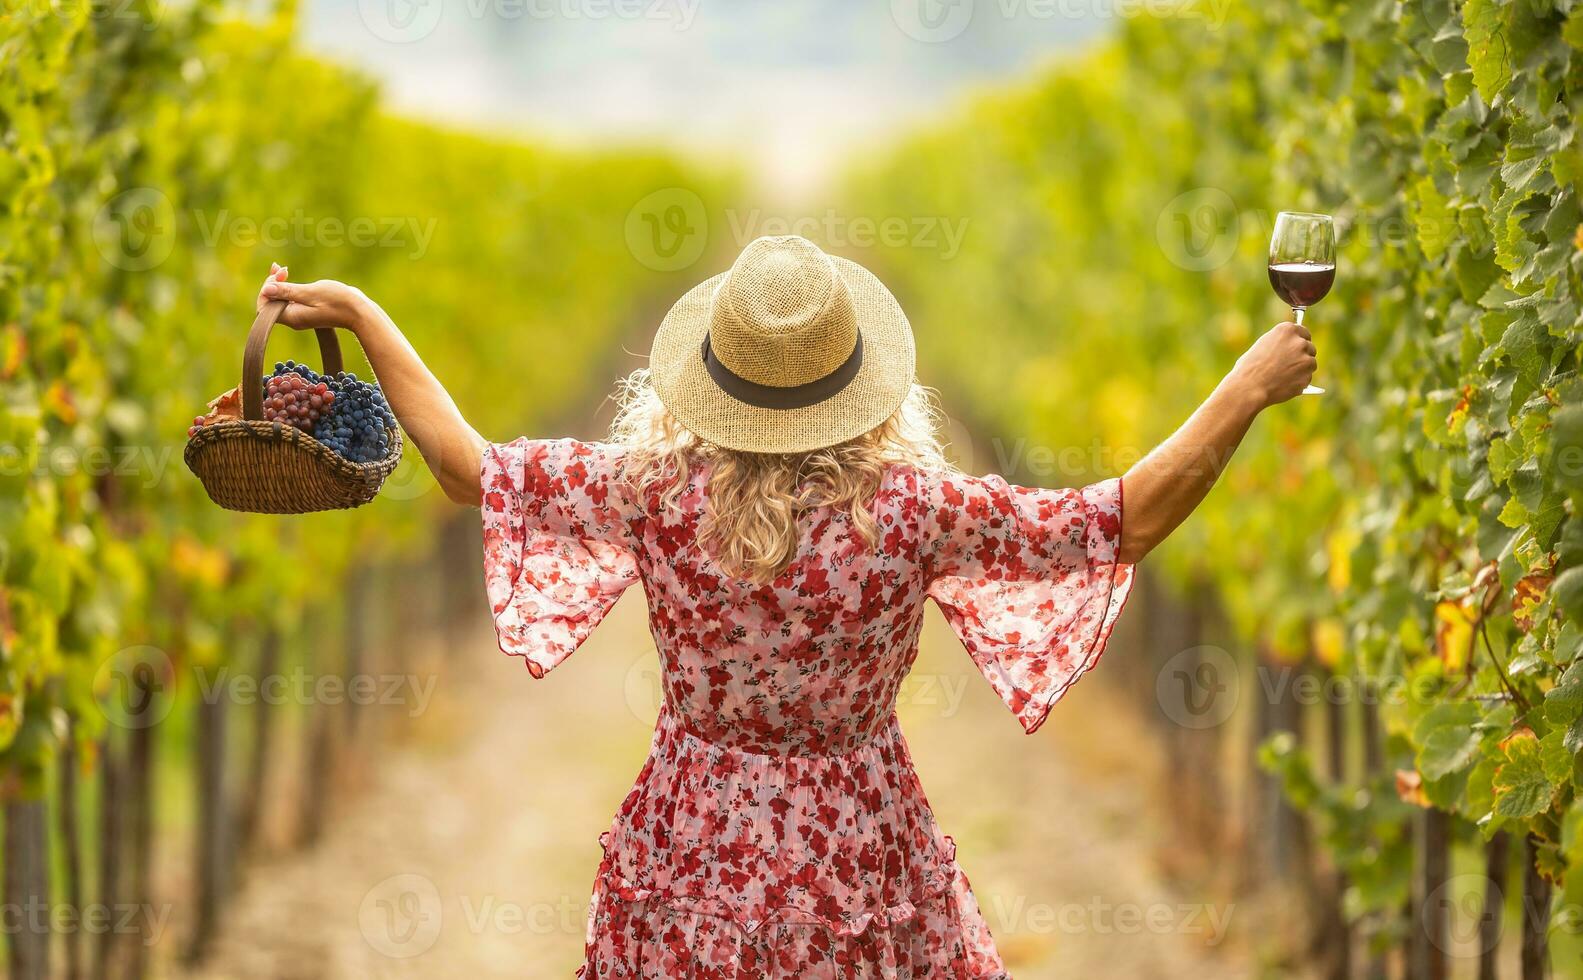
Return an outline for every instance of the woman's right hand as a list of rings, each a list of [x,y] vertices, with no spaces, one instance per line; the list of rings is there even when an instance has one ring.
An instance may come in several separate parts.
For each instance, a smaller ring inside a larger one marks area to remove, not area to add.
[[[1316,350],[1309,332],[1303,325],[1288,321],[1279,323],[1262,336],[1240,357],[1227,380],[1256,399],[1261,408],[1281,403],[1297,396],[1310,383],[1317,366]]]
[[[362,292],[354,287],[334,280],[321,280],[311,283],[291,283],[286,280],[288,269],[272,262],[271,273],[262,286],[257,298],[257,308],[260,312],[267,303],[279,300],[288,302],[277,322],[296,329],[343,328],[356,332],[366,315],[368,301]]]
[[[485,442],[461,415],[454,402],[397,327],[392,319],[358,289],[329,279],[300,285],[286,281],[288,270],[276,264],[258,294],[258,310],[274,300],[288,301],[279,322],[298,329],[341,327],[353,331],[397,419],[448,497],[460,504],[477,507],[481,497],[481,461]]]

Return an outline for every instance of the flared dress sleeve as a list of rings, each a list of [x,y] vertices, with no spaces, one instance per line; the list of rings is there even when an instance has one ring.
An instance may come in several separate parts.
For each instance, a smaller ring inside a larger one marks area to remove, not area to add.
[[[591,633],[640,573],[633,547],[635,511],[629,504],[619,477],[617,451],[612,447],[569,440],[522,440],[486,446],[482,462],[482,521],[486,589],[501,651],[523,658],[531,674],[538,679],[566,659]]]
[[[1053,704],[1099,659],[1132,585],[1132,566],[1118,562],[1122,515],[1122,487],[1119,478],[1073,489],[1032,489],[1015,486],[996,476],[982,478],[955,474],[929,474],[924,477],[921,551],[929,596],[935,599],[982,674],[1029,734],[1040,728]]]

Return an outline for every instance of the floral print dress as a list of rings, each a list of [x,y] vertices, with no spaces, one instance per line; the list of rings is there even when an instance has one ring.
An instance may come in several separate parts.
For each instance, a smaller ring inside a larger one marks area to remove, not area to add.
[[[674,509],[637,496],[619,477],[620,448],[567,440],[520,440],[486,449],[482,475],[486,584],[501,647],[540,677],[574,653],[629,586],[642,582],[662,669],[664,700],[648,759],[606,834],[588,922],[583,978],[987,978],[1007,975],[954,851],[934,820],[894,714],[898,689],[916,656],[925,598],[935,599],[984,676],[1030,734],[1040,726],[1055,701],[1098,659],[1131,585],[1131,567],[1117,561],[1122,510],[1119,480],[1066,490],[1023,489],[1001,480],[891,466],[873,505],[883,539],[868,549],[845,515],[820,507],[802,515],[800,553],[775,581],[761,585],[726,574],[698,544],[708,471],[695,470]]]

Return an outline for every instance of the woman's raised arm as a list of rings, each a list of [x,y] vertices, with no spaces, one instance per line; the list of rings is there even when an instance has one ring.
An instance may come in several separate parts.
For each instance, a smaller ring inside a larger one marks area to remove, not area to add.
[[[276,265],[260,291],[259,305],[279,299],[288,303],[278,322],[297,329],[329,327],[347,329],[357,337],[399,422],[451,501],[475,507],[481,500],[480,466],[485,441],[465,420],[453,400],[387,314],[358,289],[329,279],[301,285],[285,281],[287,270]]]
[[[1207,495],[1260,411],[1298,395],[1310,381],[1317,364],[1310,333],[1298,323],[1282,322],[1266,333],[1240,358],[1233,369],[1179,430],[1126,472],[1123,479],[1124,495],[1120,561],[1135,563],[1173,532]]]

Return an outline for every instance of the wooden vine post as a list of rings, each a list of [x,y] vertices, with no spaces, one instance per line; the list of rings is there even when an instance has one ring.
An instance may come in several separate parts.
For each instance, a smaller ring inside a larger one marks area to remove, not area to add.
[[[1485,885],[1479,931],[1479,957],[1478,980],[1497,980],[1497,960],[1505,910],[1505,900],[1510,836],[1505,832],[1499,832],[1486,844]]]
[[[124,769],[111,731],[101,740],[99,753],[98,862],[98,901],[105,908],[115,908],[121,902],[124,853],[125,823],[124,819],[125,789]],[[105,930],[97,936],[93,972],[94,980],[111,980],[119,975],[117,964],[119,947],[116,930]]]
[[[1532,835],[1526,839],[1524,859],[1523,900],[1521,955],[1522,980],[1545,980],[1549,975],[1548,929],[1550,924],[1553,889],[1551,883],[1538,870],[1539,842]]]
[[[1451,817],[1440,809],[1428,808],[1419,813],[1418,854],[1418,881],[1414,896],[1416,914],[1413,933],[1413,976],[1427,980],[1447,980],[1449,975],[1450,921],[1450,899],[1448,895]]]
[[[1345,917],[1343,906],[1349,882],[1346,872],[1338,867],[1333,873],[1322,913],[1322,926],[1318,931],[1323,944],[1327,976],[1332,980],[1350,980],[1353,968],[1353,937],[1351,928]],[[1325,697],[1326,755],[1329,778],[1333,785],[1343,787],[1348,784],[1349,776],[1346,751],[1346,727],[1348,719],[1345,700],[1338,696]]]
[[[256,854],[263,820],[270,758],[277,712],[270,699],[260,696],[254,706],[252,714],[252,727],[247,768],[237,811],[238,830],[236,836],[239,851],[245,855]],[[257,680],[261,685],[280,674],[281,634],[278,628],[272,626],[264,630],[258,646],[256,658]]]
[[[128,849],[130,880],[126,899],[147,909],[153,909],[154,793],[156,761],[156,731],[160,721],[155,715],[157,704],[163,693],[161,686],[170,683],[171,678],[154,676],[150,670],[133,670],[131,674],[133,715],[128,740],[126,803],[129,818]],[[133,936],[125,938],[129,976],[137,980],[148,974],[148,944]]]
[[[226,785],[227,699],[214,692],[207,696],[200,696],[196,707],[195,752],[197,767],[196,873],[195,918],[194,930],[186,956],[189,963],[202,962],[217,934],[226,891],[232,842],[231,831],[234,825],[228,806]]]
[[[8,975],[15,980],[48,980],[50,973],[50,910],[51,894],[48,862],[49,846],[47,801],[41,799],[11,801],[4,808],[5,831],[4,836],[5,863],[4,876],[5,902],[10,915],[15,917],[15,929],[9,935]]]
[[[62,937],[65,952],[64,971],[65,980],[79,980],[84,974],[84,937],[86,930],[79,925],[86,911],[83,878],[82,834],[80,828],[81,795],[80,790],[81,758],[77,748],[75,724],[68,721],[59,762],[59,790],[58,825],[63,874],[61,897],[66,907],[79,923],[78,927],[67,930]]]

